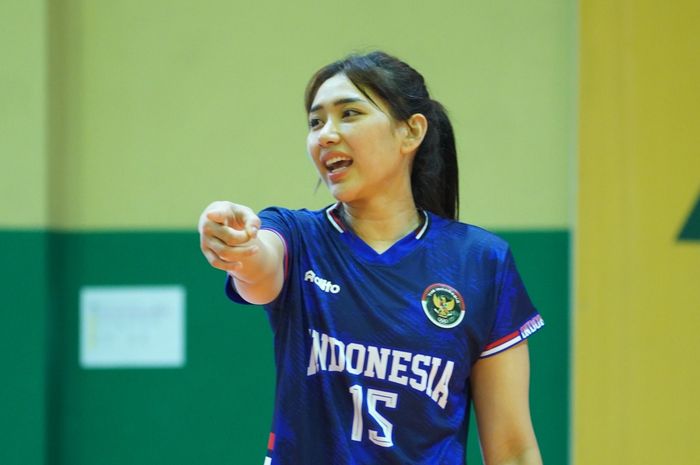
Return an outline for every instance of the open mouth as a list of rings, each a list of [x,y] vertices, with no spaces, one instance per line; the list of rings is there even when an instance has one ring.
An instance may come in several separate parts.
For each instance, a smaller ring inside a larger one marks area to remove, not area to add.
[[[348,167],[354,162],[351,159],[343,157],[334,157],[325,162],[325,166],[327,170],[331,173],[335,172]]]

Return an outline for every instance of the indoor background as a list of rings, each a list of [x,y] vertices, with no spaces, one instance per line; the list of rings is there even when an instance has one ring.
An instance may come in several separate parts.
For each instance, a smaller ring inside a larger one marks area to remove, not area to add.
[[[323,187],[315,192],[316,176],[305,152],[306,120],[302,103],[303,88],[314,70],[353,51],[383,50],[401,57],[423,73],[434,97],[448,108],[455,130],[460,161],[461,220],[488,228],[509,241],[528,290],[547,324],[531,341],[533,418],[545,465],[693,463],[700,455],[695,426],[699,416],[700,288],[700,4],[696,1],[565,0],[404,2],[400,1],[313,2],[30,0],[0,1],[0,285],[5,303],[0,311],[0,465],[233,464],[263,463],[271,417],[274,382],[271,333],[262,309],[231,304],[223,295],[223,272],[212,269],[199,252],[196,226],[199,214],[213,200],[227,199],[259,209],[269,205],[318,209],[333,201]],[[90,286],[163,286],[180,285],[186,292],[185,362],[177,368],[88,368],[80,364],[80,291]],[[475,428],[470,429],[469,464],[481,464]]]

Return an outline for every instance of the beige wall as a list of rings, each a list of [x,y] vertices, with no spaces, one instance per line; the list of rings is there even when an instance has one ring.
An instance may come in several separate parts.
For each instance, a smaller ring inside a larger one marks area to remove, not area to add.
[[[576,272],[574,412],[575,465],[694,463],[700,455],[697,429],[700,376],[697,361],[700,351],[700,242],[677,242],[677,237],[698,196],[700,184],[700,131],[700,73],[698,21],[700,17],[700,3],[694,0],[667,3],[593,0],[581,2],[581,89],[578,223],[576,227]]]
[[[47,223],[47,190],[46,131],[47,124],[46,103],[46,15],[44,3],[39,1],[5,0],[0,3],[0,16],[2,23],[0,30],[0,56],[2,60],[0,75],[0,228],[44,227]]]
[[[50,225],[60,229],[95,229],[192,228],[201,209],[214,199],[232,199],[259,208],[272,204],[316,208],[332,201],[323,188],[314,195],[315,173],[305,154],[305,117],[300,100],[305,83],[316,68],[353,50],[385,49],[404,58],[424,73],[435,97],[447,105],[456,128],[462,171],[463,219],[485,226],[503,228],[565,228],[569,222],[568,176],[573,144],[574,53],[574,9],[570,2],[445,2],[438,8],[431,3],[394,1],[318,4],[314,2],[251,3],[244,8],[237,2],[133,1],[108,2],[66,0],[49,3],[49,99],[41,93],[34,104],[40,109],[48,101],[50,120],[48,140],[50,181],[36,175],[38,189],[31,189],[33,203],[49,196]],[[30,37],[37,43],[31,79],[43,90],[43,30]],[[17,216],[24,210],[17,202],[3,202],[7,216]],[[28,218],[24,223],[40,225],[41,221]],[[24,100],[15,104],[21,111]]]

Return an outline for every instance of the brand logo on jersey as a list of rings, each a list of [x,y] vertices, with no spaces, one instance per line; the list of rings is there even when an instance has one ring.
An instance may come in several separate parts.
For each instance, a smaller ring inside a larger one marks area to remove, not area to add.
[[[457,326],[463,319],[466,312],[465,304],[463,299],[458,291],[452,287],[445,284],[437,283],[429,286],[424,292],[422,296],[422,307],[429,320],[438,326],[444,328],[451,328]]]
[[[304,276],[304,280],[316,284],[322,291],[331,293],[335,294],[339,293],[341,289],[339,285],[335,284],[328,280],[318,277],[314,271],[308,270]]]

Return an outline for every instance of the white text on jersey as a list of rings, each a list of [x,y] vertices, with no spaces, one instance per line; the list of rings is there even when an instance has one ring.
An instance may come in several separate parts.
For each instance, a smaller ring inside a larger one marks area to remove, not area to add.
[[[454,366],[453,360],[443,364],[443,359],[422,354],[414,354],[409,352],[381,347],[367,346],[356,343],[345,343],[333,337],[315,330],[309,330],[312,340],[307,376],[316,375],[319,371],[340,372],[345,371],[352,374],[385,380],[407,386],[424,393],[444,409],[449,395],[449,384]]]
[[[544,326],[544,322],[540,315],[536,315],[536,316],[529,320],[523,325],[520,328],[520,333],[523,338],[527,337],[536,331],[543,326]]]
[[[304,276],[304,280],[316,284],[319,288],[325,292],[329,292],[335,294],[340,293],[340,286],[331,282],[331,281],[321,278],[316,275],[314,271],[308,270]]]

